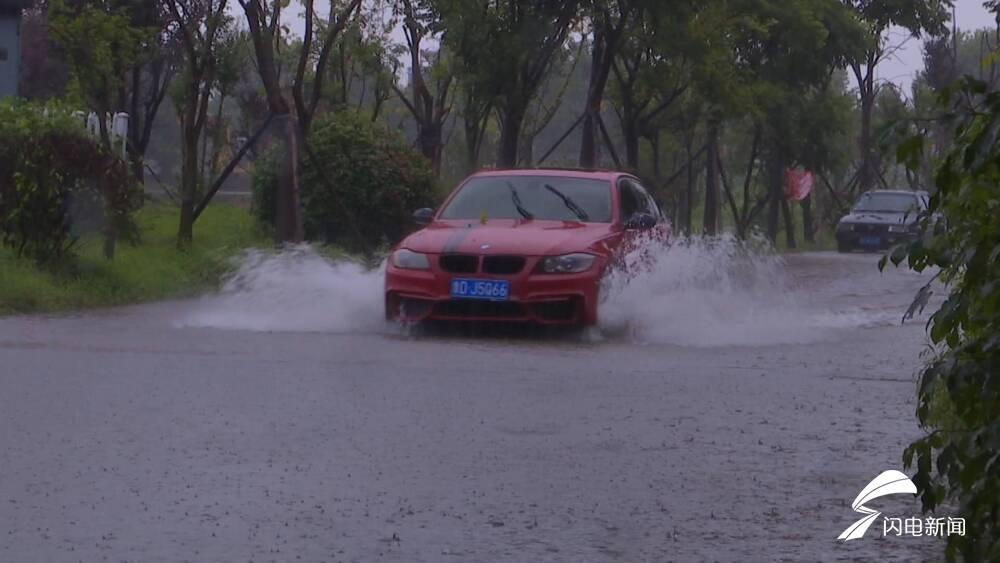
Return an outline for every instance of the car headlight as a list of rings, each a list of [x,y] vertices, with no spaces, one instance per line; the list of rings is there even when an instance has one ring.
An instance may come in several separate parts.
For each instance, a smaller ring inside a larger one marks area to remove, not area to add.
[[[545,273],[579,273],[588,270],[593,264],[596,257],[593,255],[585,253],[574,253],[565,255],[543,258],[538,266],[538,271]]]
[[[910,227],[900,224],[902,225],[890,225],[887,230],[891,233],[904,233],[908,231]]]
[[[409,269],[425,270],[429,269],[429,261],[427,255],[411,251],[407,249],[399,249],[393,253],[392,260],[393,265],[398,268]]]
[[[853,231],[854,229],[854,225],[855,224],[842,222],[837,225],[837,230],[842,231]]]

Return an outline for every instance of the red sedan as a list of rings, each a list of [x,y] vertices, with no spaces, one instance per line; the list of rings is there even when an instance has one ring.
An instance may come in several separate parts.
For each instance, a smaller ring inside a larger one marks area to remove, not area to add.
[[[636,177],[618,172],[537,169],[484,171],[467,178],[450,195],[437,212],[423,208],[414,214],[415,221],[426,226],[401,241],[393,250],[385,271],[385,317],[410,322],[429,320],[526,321],[542,324],[594,325],[597,321],[601,281],[608,269],[643,236],[664,240],[670,233],[669,226],[651,196]]]

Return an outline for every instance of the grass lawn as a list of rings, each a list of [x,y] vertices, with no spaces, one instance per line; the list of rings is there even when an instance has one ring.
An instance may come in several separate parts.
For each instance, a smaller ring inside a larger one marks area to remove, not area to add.
[[[125,304],[195,295],[216,286],[233,265],[232,258],[249,247],[267,247],[271,242],[259,229],[247,211],[231,205],[220,204],[209,206],[195,224],[193,246],[184,252],[176,248],[176,238],[179,210],[174,206],[149,204],[137,214],[143,240],[136,246],[119,243],[115,259],[110,261],[103,258],[101,241],[97,239],[82,241],[77,248],[79,263],[75,276],[57,275],[38,269],[30,260],[19,260],[6,248],[0,249],[0,314],[53,311]]]

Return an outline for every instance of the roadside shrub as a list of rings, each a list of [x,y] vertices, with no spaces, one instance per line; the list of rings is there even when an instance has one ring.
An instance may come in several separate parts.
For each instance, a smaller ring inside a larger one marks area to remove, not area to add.
[[[949,295],[928,323],[935,354],[921,372],[917,416],[928,433],[905,449],[905,465],[916,464],[915,482],[925,511],[931,511],[954,500],[967,523],[966,535],[949,535],[946,556],[949,561],[1000,561],[1000,190],[1000,145],[996,138],[1000,127],[1000,95],[988,92],[986,83],[967,77],[943,93],[941,103],[949,110],[947,123],[954,129],[954,144],[938,165],[935,176],[936,193],[931,197],[928,215],[923,219],[926,236],[890,255],[895,265],[905,261],[913,270],[938,269],[934,277],[946,283]],[[898,157],[912,171],[917,171],[927,158],[924,135],[913,136],[899,146]],[[931,283],[921,289],[910,312],[927,304]]]
[[[378,247],[398,240],[412,229],[411,213],[417,208],[431,205],[435,188],[435,179],[429,164],[399,134],[355,112],[341,112],[322,116],[315,121],[305,147],[300,150],[301,195],[307,239],[338,244],[349,251],[369,253]],[[254,214],[261,222],[274,226],[274,205],[279,167],[277,152],[273,152],[258,161],[254,174]]]
[[[97,227],[107,236],[133,241],[137,233],[131,214],[141,205],[141,191],[125,163],[111,154],[88,135],[83,126],[69,111],[54,104],[44,105],[15,101],[0,103],[0,235],[3,245],[13,249],[18,256],[28,257],[41,264],[53,264],[69,258],[83,228],[83,217],[74,217],[74,210],[97,209]]]

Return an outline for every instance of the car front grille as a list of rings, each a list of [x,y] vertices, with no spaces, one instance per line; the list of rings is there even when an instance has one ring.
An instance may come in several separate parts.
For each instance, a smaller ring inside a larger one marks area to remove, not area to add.
[[[439,257],[439,264],[442,270],[451,273],[475,273],[478,271],[479,257],[474,255],[452,254],[447,254]]]
[[[519,256],[486,256],[483,260],[483,270],[485,273],[494,274],[509,275],[516,274],[522,271],[526,262],[526,258]]]
[[[454,299],[439,302],[435,305],[433,314],[442,317],[466,317],[489,318],[521,318],[526,315],[521,304],[515,302],[466,300]]]
[[[449,273],[480,273],[480,264],[482,273],[500,275],[513,275],[521,272],[525,267],[527,261],[525,257],[521,256],[493,255],[480,257],[476,255],[460,254],[444,254],[439,257],[439,265],[442,270]]]
[[[853,232],[864,234],[885,234],[888,230],[888,226],[884,224],[878,224],[856,223],[853,227]]]

